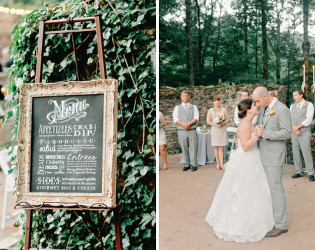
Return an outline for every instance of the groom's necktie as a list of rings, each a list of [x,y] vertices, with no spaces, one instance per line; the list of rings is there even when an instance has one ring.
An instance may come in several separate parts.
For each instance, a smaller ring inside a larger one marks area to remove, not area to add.
[[[270,109],[269,110],[269,106],[267,106],[267,109],[266,107],[264,117],[267,117]]]
[[[269,111],[270,109],[268,105],[265,110],[264,117],[263,118],[263,122],[265,122],[268,116]]]
[[[299,112],[300,108],[300,103],[298,103],[297,105],[297,109]]]

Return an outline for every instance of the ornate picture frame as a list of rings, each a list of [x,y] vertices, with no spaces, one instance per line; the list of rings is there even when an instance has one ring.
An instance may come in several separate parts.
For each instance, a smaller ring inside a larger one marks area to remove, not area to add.
[[[30,84],[23,84],[20,91],[20,111],[18,137],[18,156],[17,203],[35,206],[47,205],[58,206],[79,206],[88,207],[102,205],[112,208],[116,205],[116,177],[117,111],[118,96],[117,91],[117,80],[111,79],[82,82],[61,82],[45,84],[40,83]]]

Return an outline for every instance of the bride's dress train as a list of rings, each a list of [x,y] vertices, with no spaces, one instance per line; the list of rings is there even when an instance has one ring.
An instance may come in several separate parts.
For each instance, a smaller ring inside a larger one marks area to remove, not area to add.
[[[246,152],[244,152],[238,139],[238,148],[232,152],[229,162],[226,165],[226,170],[222,179],[218,187],[210,209],[206,217],[206,221],[212,226],[217,236],[221,239],[228,241],[243,242],[241,243],[259,241],[273,228],[274,222],[272,209],[271,196],[267,178],[259,156],[259,151],[257,144]]]

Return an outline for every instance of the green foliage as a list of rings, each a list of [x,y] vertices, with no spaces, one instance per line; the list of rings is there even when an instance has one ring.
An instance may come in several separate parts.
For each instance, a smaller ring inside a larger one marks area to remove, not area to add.
[[[197,0],[192,2],[193,30],[194,77],[196,86],[206,86],[210,84],[218,84],[220,79],[238,84],[251,83],[266,83],[263,79],[263,60],[262,41],[260,1],[256,0],[240,1],[242,0],[229,1],[224,4],[219,19],[220,7],[220,1]],[[281,1],[274,1],[268,0],[266,5],[268,22],[267,26],[268,48],[268,84],[278,85],[284,85],[288,88],[287,103],[293,102],[291,96],[294,89],[301,86],[303,78],[303,71],[302,66],[304,59],[302,48],[303,36],[298,32],[297,25],[303,23],[302,14],[294,14],[302,8],[302,1],[284,1],[285,6],[282,10],[279,6]],[[160,85],[175,87],[186,86],[188,82],[187,59],[187,39],[185,29],[185,5],[183,1],[175,0],[160,0]],[[248,57],[248,73],[246,69],[245,48],[245,27],[247,31]],[[281,32],[279,38],[276,31],[279,20],[281,24]],[[280,79],[275,78],[277,67],[279,67]],[[200,9],[200,33],[198,19],[198,5]],[[310,53],[310,62],[314,61],[315,55]],[[310,43],[314,45],[314,38],[310,36]],[[276,57],[279,57],[280,65],[276,65]],[[234,11],[228,11],[228,4]],[[245,21],[245,3],[247,8]],[[309,30],[313,29],[310,23]],[[278,48],[276,42],[280,41]],[[199,66],[199,54],[201,57]],[[310,75],[312,70],[310,66]]]
[[[181,150],[179,149],[171,149],[173,150],[169,149],[166,149],[168,155],[179,154],[181,153]]]
[[[156,104],[155,75],[152,68],[151,54],[155,52],[155,41],[151,31],[155,30],[155,1],[134,0],[130,1],[96,1],[92,3],[75,0],[69,0],[59,6],[50,7],[45,3],[41,9],[37,9],[22,18],[12,32],[12,43],[10,48],[14,55],[14,63],[9,72],[9,97],[12,101],[9,116],[16,114],[16,125],[14,131],[15,136],[12,143],[16,142],[17,129],[19,113],[18,104],[19,89],[21,84],[34,83],[37,58],[38,30],[40,19],[62,19],[70,16],[74,18],[93,16],[98,13],[102,16],[103,26],[104,47],[106,58],[106,69],[110,76],[119,80],[118,141],[117,150],[118,164],[117,175],[118,179],[117,194],[117,201],[120,206],[121,224],[124,249],[154,249],[156,232],[155,201],[155,108]],[[115,233],[112,214],[83,212],[55,211],[35,211],[33,219],[33,247],[41,247],[76,249],[97,249],[104,248],[115,249]],[[43,74],[43,83],[50,82],[76,80],[76,75],[70,35],[47,35],[45,39]],[[94,33],[75,34],[75,40],[77,48],[80,80],[99,79],[99,73],[96,40]],[[90,28],[94,27],[93,21],[83,23],[74,23],[74,29]],[[47,30],[66,29],[65,24],[46,26]],[[105,228],[101,227],[106,217]]]

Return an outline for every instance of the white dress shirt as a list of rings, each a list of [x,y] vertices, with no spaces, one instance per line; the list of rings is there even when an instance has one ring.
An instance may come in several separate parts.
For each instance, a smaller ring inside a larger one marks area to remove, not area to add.
[[[274,97],[272,102],[265,108],[265,111],[266,113],[266,109],[269,108],[269,113],[270,111],[276,102],[277,100],[278,99]],[[264,134],[262,138],[266,139],[265,138],[264,136],[266,135]],[[266,115],[264,112],[264,117]]]
[[[301,124],[305,126],[304,127],[310,126],[311,122],[312,124],[314,113],[314,106],[310,101],[307,107],[306,118]],[[303,106],[303,105],[306,101],[304,99],[298,104],[300,104],[299,108],[301,109]],[[293,103],[290,107],[290,112],[292,109]],[[292,117],[292,113],[291,111],[291,115]]]
[[[176,106],[173,112],[173,120],[176,125],[176,123],[179,119],[178,116],[178,107]],[[195,106],[197,105],[192,105],[194,109],[194,120],[195,118],[198,122],[199,120],[199,112],[197,107]],[[181,103],[181,106],[182,104],[185,110],[186,110],[186,104],[188,108],[190,104],[189,101],[187,104]]]
[[[270,111],[276,102],[277,100],[278,99],[274,97],[272,102],[268,105],[269,111],[270,113]],[[266,108],[267,110],[267,107]],[[266,111],[266,110],[265,109],[265,111]],[[264,113],[264,115],[265,115],[265,114]]]

